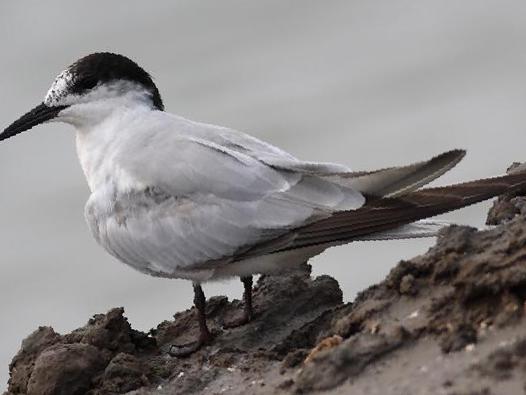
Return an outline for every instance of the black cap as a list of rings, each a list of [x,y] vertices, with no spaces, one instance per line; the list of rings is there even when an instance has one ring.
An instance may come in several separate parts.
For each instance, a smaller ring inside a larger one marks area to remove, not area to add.
[[[160,94],[151,77],[148,73],[132,60],[122,55],[106,52],[101,52],[88,55],[80,59],[71,65],[68,70],[72,77],[72,83],[69,88],[70,92],[81,94],[101,83],[106,83],[115,80],[126,80],[140,84],[146,88],[152,95],[152,100],[155,107],[160,110],[164,110],[164,106]]]

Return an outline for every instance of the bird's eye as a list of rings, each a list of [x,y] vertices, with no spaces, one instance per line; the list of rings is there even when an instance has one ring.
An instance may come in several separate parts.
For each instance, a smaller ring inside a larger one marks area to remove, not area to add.
[[[92,77],[86,77],[79,80],[77,81],[74,86],[74,90],[77,92],[83,92],[93,88],[97,85],[97,79]]]

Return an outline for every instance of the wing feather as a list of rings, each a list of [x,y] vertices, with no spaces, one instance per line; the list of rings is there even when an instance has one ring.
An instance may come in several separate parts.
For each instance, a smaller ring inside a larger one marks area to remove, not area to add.
[[[242,260],[264,253],[272,253],[301,248],[315,245],[346,242],[399,227],[410,223],[464,207],[506,193],[516,193],[526,191],[526,173],[520,173],[474,181],[450,186],[425,189],[413,192],[400,198],[387,198],[373,199],[357,210],[336,213],[330,217],[294,230],[293,235],[289,235],[288,243],[285,247],[281,239],[276,240],[274,245],[272,241],[266,243],[264,248],[257,246],[235,259]]]

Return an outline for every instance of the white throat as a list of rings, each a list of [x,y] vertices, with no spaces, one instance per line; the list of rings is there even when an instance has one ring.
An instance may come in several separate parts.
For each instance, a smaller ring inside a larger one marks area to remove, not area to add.
[[[61,113],[60,120],[71,124],[77,129],[76,143],[79,160],[91,191],[110,188],[122,192],[132,189],[144,187],[142,183],[124,169],[122,159],[128,146],[136,131],[134,125],[153,111],[157,111],[151,106],[151,101],[135,92],[119,97],[73,105]]]
[[[60,117],[56,120],[68,123],[79,129],[86,130],[91,129],[98,124],[120,113],[128,111],[135,111],[143,107],[153,109],[153,104],[151,98],[151,93],[144,89],[126,83],[126,86],[122,83],[101,86],[89,93],[81,96],[77,95],[72,95],[64,99],[60,104],[69,106],[60,113]],[[128,88],[123,92],[124,88]]]

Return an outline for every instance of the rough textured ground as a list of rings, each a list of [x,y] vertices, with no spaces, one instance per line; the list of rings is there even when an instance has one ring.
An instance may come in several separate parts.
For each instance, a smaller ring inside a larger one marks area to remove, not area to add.
[[[257,315],[252,323],[236,329],[222,329],[223,323],[235,317],[241,306],[239,301],[230,302],[224,297],[210,298],[207,307],[211,325],[216,334],[215,342],[188,358],[171,358],[167,352],[170,345],[191,341],[198,333],[192,310],[176,314],[173,320],[163,322],[148,334],[132,330],[120,308],[94,317],[85,326],[69,334],[59,335],[47,326],[39,328],[25,340],[10,366],[9,394],[185,394],[197,393],[216,394],[328,393],[345,394],[522,394],[526,389],[526,213],[523,197],[506,196],[498,200],[490,212],[488,222],[499,226],[487,231],[455,226],[445,229],[428,253],[397,265],[383,282],[362,292],[353,303],[343,304],[341,292],[336,281],[326,275],[312,279],[307,265],[301,273],[290,276],[260,278],[255,287],[254,298]]]

